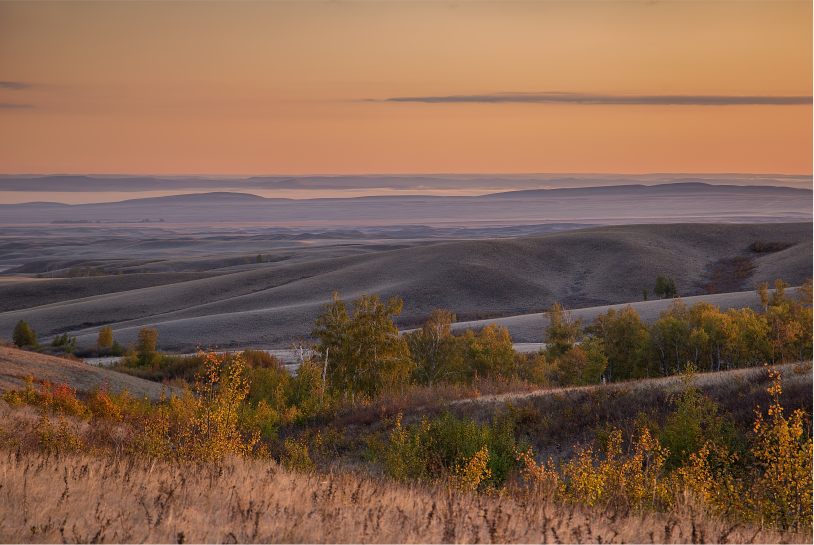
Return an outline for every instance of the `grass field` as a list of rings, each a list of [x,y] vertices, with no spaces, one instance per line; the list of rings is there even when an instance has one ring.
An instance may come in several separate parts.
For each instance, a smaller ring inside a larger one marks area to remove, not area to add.
[[[558,505],[540,494],[523,497],[492,497],[452,491],[443,487],[404,485],[353,473],[329,474],[301,474],[288,471],[274,462],[231,459],[221,467],[170,464],[133,459],[69,455],[22,454],[4,449],[0,454],[0,538],[7,543],[130,543],[134,542],[173,543],[585,543],[810,543],[810,534],[781,533],[706,517],[690,502],[668,515],[623,513]]]

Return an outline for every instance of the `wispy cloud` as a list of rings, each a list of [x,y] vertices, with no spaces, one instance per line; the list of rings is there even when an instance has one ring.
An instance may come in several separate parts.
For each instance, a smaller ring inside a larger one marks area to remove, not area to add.
[[[30,88],[32,87],[32,85],[20,82],[0,81],[0,88],[15,90],[20,90]]]
[[[4,103],[0,103],[0,109],[12,109],[29,108],[33,108],[34,106],[30,104],[20,104]]]
[[[383,100],[382,102],[460,103],[554,103],[608,105],[687,105],[716,106],[739,105],[803,105],[812,104],[812,96],[736,96],[714,95],[611,95],[550,92],[546,93],[501,93],[477,95],[426,96],[422,97],[396,97]]]

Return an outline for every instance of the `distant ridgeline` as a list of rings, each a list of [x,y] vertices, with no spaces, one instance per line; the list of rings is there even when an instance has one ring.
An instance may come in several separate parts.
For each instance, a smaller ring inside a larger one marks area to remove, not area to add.
[[[96,220],[95,221],[82,219],[80,220],[71,220],[67,219],[55,220],[50,223],[53,224],[78,224],[101,223],[155,223],[164,222],[166,221],[162,218],[157,220],[144,219],[139,221],[128,221]]]

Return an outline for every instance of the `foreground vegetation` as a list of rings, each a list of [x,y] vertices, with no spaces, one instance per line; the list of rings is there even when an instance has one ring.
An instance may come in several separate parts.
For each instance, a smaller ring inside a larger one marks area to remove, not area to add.
[[[719,519],[704,518],[689,505],[669,515],[611,513],[556,503],[535,492],[523,497],[496,497],[450,491],[441,487],[408,486],[350,473],[322,475],[293,473],[273,462],[230,457],[221,465],[183,465],[120,457],[96,457],[34,453],[18,454],[5,450],[0,459],[0,470],[4,485],[0,500],[0,535],[6,542],[27,543],[77,542],[226,543],[276,542],[291,543],[471,543],[554,542],[640,543],[732,542],[737,543],[804,542],[811,537],[733,525]]]
[[[316,347],[303,346],[304,361],[293,377],[272,356],[258,350],[226,355],[205,350],[193,357],[168,357],[155,351],[156,331],[144,328],[118,370],[184,387],[184,393],[153,402],[103,388],[84,393],[29,377],[23,390],[6,392],[0,439],[8,468],[41,468],[44,479],[58,468],[69,497],[69,481],[85,479],[82,467],[96,467],[95,475],[145,471],[145,464],[158,464],[165,477],[152,485],[160,492],[118,498],[116,505],[142,505],[145,523],[108,513],[80,522],[70,539],[176,539],[351,541],[553,540],[718,541],[810,540],[812,521],[812,391],[810,362],[765,365],[811,355],[811,283],[793,299],[780,281],[774,294],[761,287],[764,312],[721,311],[703,303],[688,309],[678,299],[651,328],[643,324],[631,309],[601,316],[586,329],[558,305],[551,309],[546,351],[529,356],[514,353],[507,331],[496,326],[452,336],[452,314],[437,310],[420,330],[400,337],[392,321],[402,302],[363,295],[349,306],[335,296],[315,324]],[[247,471],[266,476],[229,496],[229,512],[210,515],[227,537],[215,537],[191,522],[158,529],[170,507],[179,518],[181,489],[192,495],[207,479],[211,497],[227,476]],[[259,523],[272,510],[251,487],[280,487],[277,475],[312,495],[275,504],[274,512],[336,521],[323,534],[295,534]],[[37,522],[12,534],[36,541],[64,539],[66,523]],[[371,498],[399,497],[370,511],[360,499],[369,492]],[[680,377],[624,383],[620,379],[676,374]],[[320,502],[321,486],[329,483],[335,502]],[[58,500],[51,520],[71,518]],[[357,500],[337,499],[334,483]],[[436,506],[426,512],[415,505],[419,497]],[[103,327],[99,342],[112,343],[112,331]],[[602,380],[603,385],[558,389]],[[698,366],[720,372],[698,375]],[[177,481],[189,469],[191,482]],[[311,475],[292,482],[294,473]]]

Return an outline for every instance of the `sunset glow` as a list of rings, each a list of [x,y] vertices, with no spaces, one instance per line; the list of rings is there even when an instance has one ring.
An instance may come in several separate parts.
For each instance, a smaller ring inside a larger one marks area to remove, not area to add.
[[[812,171],[812,2],[206,2],[1,2],[0,13],[0,172],[7,173],[250,174],[329,174],[479,172],[765,172],[809,175]],[[589,101],[421,100],[430,97],[506,97],[505,93],[570,94],[595,97]],[[741,104],[744,96],[763,102],[794,96],[797,104]],[[691,97],[723,97],[721,106]]]

